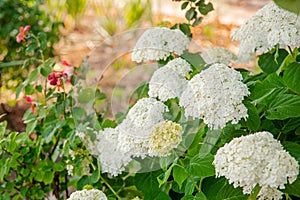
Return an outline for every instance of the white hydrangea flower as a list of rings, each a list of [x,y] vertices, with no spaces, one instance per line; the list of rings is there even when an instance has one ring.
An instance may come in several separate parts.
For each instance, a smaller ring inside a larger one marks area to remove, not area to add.
[[[272,188],[268,186],[263,186],[260,191],[257,197],[258,200],[278,200],[282,199],[282,197],[283,193],[280,191],[276,189]]]
[[[101,191],[96,189],[92,189],[88,190],[84,189],[85,190],[76,191],[72,193],[68,199],[69,200],[107,200],[107,198],[105,194]]]
[[[247,109],[242,102],[245,96],[250,95],[247,86],[241,82],[242,76],[240,73],[232,68],[228,67],[224,64],[219,64],[217,63],[212,65],[207,69],[196,75],[189,81],[186,89],[182,94],[179,104],[185,108],[185,117],[202,118],[210,129],[221,129],[225,127],[227,122],[231,121],[231,123],[236,124],[241,118],[248,118]]]
[[[282,48],[289,46],[300,46],[300,18],[294,13],[288,11],[277,6],[274,2],[270,2],[249,19],[232,35],[232,39],[240,41],[240,46],[241,50],[238,54],[238,57],[241,62],[247,62],[251,56],[254,52],[261,53],[265,52],[269,50],[278,44]],[[242,54],[249,54],[246,56]]]
[[[105,172],[109,173],[114,176],[118,176],[117,175],[122,173],[125,169],[125,168],[131,160],[131,156],[128,154],[122,151],[118,148],[119,144],[118,146],[119,140],[118,142],[119,131],[118,127],[116,128],[106,128],[102,131],[100,131],[96,133],[97,138],[94,142],[94,145],[89,145],[89,148],[91,148],[91,152],[95,155],[100,162],[101,163],[102,171]]]
[[[230,51],[227,49],[223,47],[212,47],[214,48],[210,48],[201,53],[201,56],[207,64],[220,63],[226,64],[227,65],[231,62],[236,60],[236,56]]]
[[[144,34],[140,37],[135,46],[132,53],[132,60],[138,62],[153,60],[166,60],[172,53],[180,55],[188,48],[189,42],[188,37],[184,35],[181,31],[177,29],[173,30],[168,28],[162,27],[158,27],[149,29],[143,33]]]
[[[295,181],[299,172],[299,166],[296,160],[285,151],[279,141],[273,138],[272,134],[268,132],[257,132],[257,133],[233,139],[233,140],[225,145],[217,151],[213,163],[214,164],[217,177],[224,176],[228,179],[230,184],[233,183],[233,187],[243,187],[244,194],[250,194],[251,192],[257,184],[263,187],[267,186],[275,189],[279,188],[284,189],[287,182],[291,183]],[[263,189],[261,196],[265,193]]]
[[[168,108],[161,102],[153,98],[142,98],[130,109],[126,117],[118,127],[120,131],[118,138],[119,142],[118,145],[121,150],[133,156],[139,157],[145,157],[148,151],[148,141],[149,131],[151,127],[160,122],[165,120],[163,118],[163,114]]]
[[[173,98],[180,97],[188,82],[185,77],[188,73],[188,72],[192,70],[191,67],[188,62],[187,62],[183,59],[179,58],[175,58],[175,59],[169,62],[169,63],[155,71],[149,83],[149,91],[148,93],[150,97],[158,98],[158,99],[162,101],[166,101],[169,99]]]
[[[161,157],[170,155],[172,149],[176,148],[178,145],[182,140],[183,129],[182,129],[181,125],[171,121],[164,121],[157,124],[151,128],[149,136],[149,155],[152,156],[157,156]]]

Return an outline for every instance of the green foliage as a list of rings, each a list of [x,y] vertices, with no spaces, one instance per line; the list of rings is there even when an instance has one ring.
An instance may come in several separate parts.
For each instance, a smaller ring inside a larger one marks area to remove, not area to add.
[[[300,1],[298,0],[274,0],[274,1],[278,6],[282,7],[282,8],[295,13],[298,15],[299,15],[300,11]]]

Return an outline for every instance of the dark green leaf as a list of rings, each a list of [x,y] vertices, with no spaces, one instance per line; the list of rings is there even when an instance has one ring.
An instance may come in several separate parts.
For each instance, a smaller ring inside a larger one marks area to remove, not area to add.
[[[300,96],[295,95],[291,94],[284,94],[277,97],[268,105],[267,106],[266,118],[271,120],[276,119],[281,120],[289,118],[298,117],[300,117]]]
[[[199,155],[194,156],[191,160],[189,165],[186,167],[187,172],[194,176],[198,176],[203,178],[215,175],[215,171],[213,166],[212,163],[214,159],[214,157],[212,154],[208,154],[208,155],[204,157],[200,157]]]
[[[278,52],[276,51],[272,53],[273,52],[269,52],[264,54],[259,57],[258,64],[259,66],[265,73],[270,74],[277,71],[281,65],[288,53],[287,51],[283,49],[279,49]]]
[[[52,67],[51,67],[48,65],[41,67],[41,74],[45,77],[47,77],[52,71]]]
[[[235,188],[231,185],[228,182],[225,178],[218,178],[211,177],[204,179],[204,181],[202,182],[203,190],[204,194],[206,195],[207,199],[212,200],[246,200],[248,197],[245,195],[243,193],[241,188]]]
[[[188,175],[184,168],[181,166],[175,165],[173,168],[173,174],[174,182],[175,180],[178,184],[180,190],[182,186],[182,184],[188,177]]]
[[[298,0],[274,0],[275,3],[279,6],[287,10],[295,13],[298,14],[300,13],[300,1]]]
[[[300,161],[300,153],[299,148],[300,150],[300,145],[294,142],[291,142],[285,141],[281,144],[283,145],[285,150],[289,152],[289,154],[295,158],[299,163]]]
[[[191,38],[192,36],[190,28],[190,25],[185,23],[181,23],[179,26],[179,28],[187,37]]]
[[[203,15],[207,15],[208,13],[214,9],[212,3],[209,2],[209,3],[205,5],[205,3],[203,6],[199,6],[198,8],[199,12]]]
[[[258,131],[261,122],[260,119],[257,109],[252,103],[248,102],[244,102],[244,104],[247,108],[248,118],[246,120],[246,124],[249,129],[250,130],[254,131]]]
[[[26,133],[28,134],[32,133],[35,128],[37,124],[37,120],[34,120],[32,121],[26,125]]]
[[[37,35],[40,41],[40,48],[43,50],[45,50],[47,46],[47,37],[45,33],[43,32],[39,32],[38,35]]]
[[[36,41],[35,40],[31,42],[28,46],[25,51],[27,53],[25,54],[30,54],[31,53],[36,49],[38,48],[38,45]]]
[[[188,6],[189,2],[184,2],[181,6],[182,11],[183,10]]]
[[[300,118],[291,118],[293,119],[289,119],[284,125],[282,129],[283,134],[284,133],[288,133],[289,132],[297,129],[300,128]]]
[[[30,95],[34,93],[35,90],[34,89],[32,85],[31,84],[27,84],[25,87],[25,93],[26,95]]]
[[[192,7],[187,11],[186,12],[185,16],[188,21],[190,21],[195,17],[196,13],[195,9],[196,8]]]
[[[203,19],[202,17],[198,17],[193,23],[192,26],[195,27],[201,23]]]
[[[289,193],[287,194],[293,195],[297,197],[300,197],[300,189],[299,191],[300,185],[300,180],[299,177],[296,181],[291,184],[287,184],[285,185],[285,189],[282,191],[285,193]]]
[[[288,87],[290,89],[298,94],[300,94],[300,63],[294,62],[287,66],[287,67],[284,71],[283,76],[283,80]]]

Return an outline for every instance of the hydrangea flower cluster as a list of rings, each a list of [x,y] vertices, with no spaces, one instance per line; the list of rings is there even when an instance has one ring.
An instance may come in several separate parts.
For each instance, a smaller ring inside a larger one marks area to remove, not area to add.
[[[248,118],[247,109],[242,102],[245,96],[250,94],[246,85],[241,82],[243,76],[237,71],[228,67],[224,64],[219,64],[217,63],[212,65],[207,69],[202,71],[190,80],[186,89],[182,94],[179,104],[185,108],[185,117],[202,118],[210,129],[221,129],[225,127],[227,122],[231,121],[233,124],[237,123],[241,118]]]
[[[284,184],[288,182],[291,183],[295,181],[299,172],[299,167],[297,161],[285,151],[279,141],[273,138],[272,134],[268,132],[257,132],[257,133],[233,139],[233,140],[225,145],[217,151],[213,163],[214,164],[217,177],[224,176],[228,179],[230,184],[233,183],[234,187],[243,187],[243,194],[250,194],[251,192],[257,184],[263,187],[267,186],[277,190],[278,186],[281,189],[285,188]],[[265,189],[261,191],[267,190],[264,192],[269,193],[270,189]],[[261,198],[266,195],[260,194]]]
[[[182,135],[183,131],[182,127],[178,124],[174,122],[170,121],[164,121],[159,123],[152,127],[150,131],[149,146],[149,155],[152,156],[158,156],[162,157],[163,156],[170,155],[172,149],[176,148],[178,145],[182,140]]]
[[[138,62],[153,60],[165,60],[173,53],[177,55],[181,55],[188,47],[189,41],[188,37],[178,29],[173,30],[168,28],[162,27],[155,27],[157,28],[150,29],[144,32],[137,42],[133,50],[132,55],[132,60]]]
[[[72,193],[68,199],[69,200],[107,200],[107,198],[105,194],[101,191],[96,189],[92,189],[88,190],[84,189],[85,190],[76,191]]]
[[[223,47],[212,47],[214,48],[210,48],[201,53],[201,56],[206,63],[209,64],[218,63],[222,63],[227,65],[231,62],[236,60],[237,58],[232,52],[227,49]]]
[[[156,124],[162,121],[164,121],[163,117],[163,113],[167,110],[167,107],[161,102],[153,98],[143,98],[138,101],[129,111],[126,117],[123,121],[119,126],[120,131],[118,139],[119,141],[119,147],[122,151],[127,152],[131,155],[138,157],[145,157],[148,152],[148,148],[149,130]]]
[[[246,62],[253,58],[253,52],[262,53],[267,51],[271,49],[278,44],[282,48],[289,46],[300,46],[300,18],[294,13],[288,11],[277,6],[274,2],[271,2],[265,6],[261,9],[253,16],[248,20],[232,35],[232,39],[240,41],[240,49],[238,55],[238,59],[242,62]]]
[[[175,59],[171,61],[164,66],[155,71],[149,83],[149,91],[148,93],[150,97],[158,98],[158,99],[162,101],[166,101],[169,99],[173,98],[180,97],[188,82],[185,77],[192,70],[190,65],[188,62],[181,58],[175,58]]]
[[[125,119],[115,128],[105,128],[103,131],[95,132],[96,136],[96,141],[89,141],[88,147],[91,153],[100,161],[103,172],[107,172],[114,176],[122,173],[133,158],[138,157],[143,158],[147,156],[167,156],[174,147],[175,149],[181,141],[183,132],[181,126],[175,122],[164,121],[163,114],[168,108],[161,102],[153,98],[142,98],[130,109]]]
[[[282,194],[284,194],[280,191],[276,189],[272,188],[268,186],[263,186],[260,191],[257,197],[258,200],[278,200],[282,199]]]

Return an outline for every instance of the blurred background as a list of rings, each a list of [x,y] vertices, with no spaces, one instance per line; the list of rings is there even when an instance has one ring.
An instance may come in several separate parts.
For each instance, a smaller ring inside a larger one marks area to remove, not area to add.
[[[22,115],[29,106],[23,98],[15,99],[16,87],[25,79],[30,69],[22,67],[24,59],[29,56],[24,54],[26,44],[16,43],[16,36],[19,32],[19,26],[30,25],[32,33],[45,32],[47,37],[47,49],[45,53],[47,57],[54,57],[58,61],[66,61],[75,67],[80,65],[85,57],[89,56],[88,61],[97,76],[101,73],[102,78],[98,77],[100,89],[106,93],[111,91],[124,75],[137,66],[136,63],[131,62],[130,53],[140,35],[144,29],[154,26],[171,26],[176,23],[186,22],[184,16],[186,12],[181,10],[181,2],[169,0],[112,0],[108,1],[102,0],[15,0],[13,4],[10,0],[0,0],[0,7],[0,105],[0,114],[7,114],[2,120],[9,120],[9,128],[18,131],[23,131]],[[193,44],[190,50],[195,53],[215,46],[223,46],[236,53],[239,45],[230,39],[230,34],[261,7],[271,0],[212,0],[214,11],[205,16],[201,24],[192,29],[193,37]],[[148,76],[142,77],[140,72],[135,77],[122,82],[123,86],[114,94],[122,96],[122,91],[134,81],[139,82],[146,80]]]

